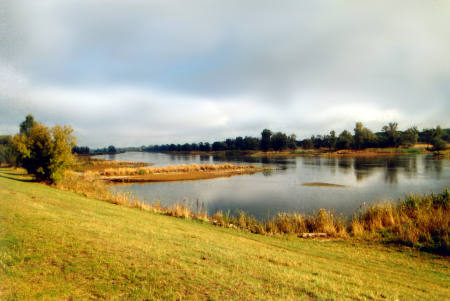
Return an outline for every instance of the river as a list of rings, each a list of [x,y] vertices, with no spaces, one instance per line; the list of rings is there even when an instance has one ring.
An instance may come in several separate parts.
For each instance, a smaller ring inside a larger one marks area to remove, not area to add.
[[[450,160],[436,158],[431,155],[410,155],[386,157],[364,158],[309,157],[255,158],[234,157],[226,158],[207,155],[189,155],[140,152],[128,152],[123,154],[95,156],[102,159],[146,162],[153,163],[157,166],[197,163],[220,164],[227,162],[271,166],[277,170],[254,174],[195,181],[135,184],[114,186],[114,188],[135,193],[143,202],[152,203],[158,200],[164,205],[185,201],[188,205],[204,204],[211,215],[217,210],[234,213],[241,210],[262,220],[279,212],[297,212],[309,214],[316,212],[319,208],[332,209],[338,214],[349,216],[362,207],[378,202],[393,201],[410,193],[422,193],[439,192],[450,185]],[[303,186],[304,183],[318,182],[342,185],[345,187]]]

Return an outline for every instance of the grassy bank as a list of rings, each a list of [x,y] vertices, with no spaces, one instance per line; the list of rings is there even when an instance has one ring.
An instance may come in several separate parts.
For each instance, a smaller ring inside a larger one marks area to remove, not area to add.
[[[243,300],[266,299],[339,299],[411,300],[415,299],[442,300],[448,297],[449,263],[447,258],[400,247],[390,248],[382,245],[348,240],[303,240],[291,235],[275,236],[256,235],[243,231],[219,227],[193,220],[175,218],[87,198],[71,192],[58,190],[41,184],[27,182],[29,178],[9,169],[0,169],[0,300],[48,299],[86,299],[90,298],[113,299],[198,299],[211,300],[230,299]]]
[[[257,234],[295,234],[303,237],[307,233],[314,233],[329,237],[368,239],[374,241],[395,242],[450,256],[450,193],[448,188],[441,193],[426,195],[411,195],[406,198],[395,203],[382,203],[372,206],[363,208],[350,219],[342,216],[337,216],[331,211],[321,209],[314,215],[306,215],[299,213],[280,213],[268,220],[258,220],[242,211],[232,215],[228,212],[217,211],[213,216],[209,216],[205,207],[198,204],[195,209],[186,204],[177,204],[170,206],[163,206],[159,203],[149,204],[143,203],[129,194],[121,192],[112,192],[102,179],[98,173],[89,172],[81,173],[67,171],[64,180],[55,185],[60,189],[80,193],[86,196],[112,203],[178,217],[197,219],[209,222],[214,225],[229,228],[237,228]],[[333,183],[303,183],[308,186],[346,187],[334,184]],[[190,171],[192,166],[169,167],[169,174],[171,169]],[[121,170],[114,169],[110,172],[117,173]],[[219,165],[215,165],[217,170],[221,170]]]

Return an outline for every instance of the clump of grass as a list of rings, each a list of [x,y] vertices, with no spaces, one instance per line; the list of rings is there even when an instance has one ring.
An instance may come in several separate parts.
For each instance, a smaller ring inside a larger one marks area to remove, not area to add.
[[[436,250],[448,254],[449,250],[450,198],[450,191],[446,189],[437,195],[432,193],[424,196],[411,195],[400,201],[396,204],[381,204],[369,207],[355,219],[351,223],[351,231],[354,236],[361,236],[362,229],[367,232],[385,234],[389,234],[390,239],[399,242],[409,245]]]

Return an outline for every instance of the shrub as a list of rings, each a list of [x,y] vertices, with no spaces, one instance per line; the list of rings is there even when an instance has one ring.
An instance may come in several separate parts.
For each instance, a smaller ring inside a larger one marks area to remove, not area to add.
[[[64,170],[72,163],[73,159],[71,150],[75,143],[75,137],[72,135],[73,129],[67,126],[56,126],[50,129],[40,123],[34,123],[31,128],[27,128],[23,133],[15,135],[12,139],[11,143],[17,155],[18,164],[23,167],[31,174],[35,175],[36,179],[52,182],[61,180]]]

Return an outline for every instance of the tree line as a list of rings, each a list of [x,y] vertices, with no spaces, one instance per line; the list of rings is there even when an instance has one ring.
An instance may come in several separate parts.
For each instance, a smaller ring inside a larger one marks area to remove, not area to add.
[[[369,148],[406,147],[410,147],[417,143],[424,143],[432,145],[432,150],[440,151],[446,148],[446,143],[450,142],[450,129],[442,129],[439,125],[435,128],[419,130],[415,127],[411,127],[404,131],[399,131],[397,122],[392,122],[382,127],[381,131],[374,133],[360,122],[357,122],[352,132],[345,130],[338,134],[333,130],[326,135],[314,135],[309,138],[301,140],[297,140],[295,134],[288,135],[281,132],[273,132],[267,128],[263,130],[260,137],[252,137],[248,136],[244,137],[229,138],[223,141],[176,144],[168,144],[145,146],[139,148],[143,151],[158,152],[225,151],[241,151],[254,150],[269,151],[271,150],[278,151],[300,147],[307,149],[319,149],[324,148],[332,150],[350,149],[357,150]]]

